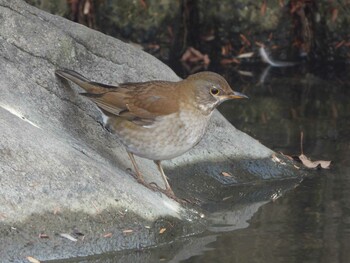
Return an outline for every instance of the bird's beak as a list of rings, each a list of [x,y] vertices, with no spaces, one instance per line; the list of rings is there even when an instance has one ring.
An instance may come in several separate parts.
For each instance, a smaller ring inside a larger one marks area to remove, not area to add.
[[[239,92],[233,91],[232,94],[228,95],[227,94],[227,99],[241,99],[245,98],[247,99],[249,98],[245,95]]]

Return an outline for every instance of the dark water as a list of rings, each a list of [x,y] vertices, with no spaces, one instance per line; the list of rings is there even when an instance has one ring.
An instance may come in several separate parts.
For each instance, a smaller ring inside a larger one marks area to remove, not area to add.
[[[229,199],[220,203],[208,204],[206,210],[213,212],[208,216],[212,223],[205,233],[198,236],[182,238],[167,246],[128,253],[116,253],[63,262],[172,262],[193,263],[220,262],[224,263],[245,262],[275,263],[280,262],[350,262],[350,85],[349,68],[344,65],[334,65],[326,67],[312,67],[301,65],[291,68],[240,68],[240,74],[237,69],[229,68],[221,72],[229,81],[234,89],[245,93],[251,98],[243,103],[227,102],[220,107],[220,111],[239,129],[244,131],[274,150],[293,155],[300,154],[300,132],[304,133],[303,152],[314,160],[333,160],[332,169],[311,171],[308,177],[296,188],[280,194],[274,192],[275,200],[254,197],[252,202],[232,205]],[[282,181],[279,189],[285,189]],[[287,182],[289,189],[293,182]]]

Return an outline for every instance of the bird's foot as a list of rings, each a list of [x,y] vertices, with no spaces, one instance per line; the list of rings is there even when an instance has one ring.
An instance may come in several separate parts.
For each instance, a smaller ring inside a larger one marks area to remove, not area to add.
[[[141,184],[151,190],[155,192],[159,191],[159,189],[158,185],[157,185],[154,183],[149,183],[145,182],[143,178],[137,178],[137,182],[140,184]]]

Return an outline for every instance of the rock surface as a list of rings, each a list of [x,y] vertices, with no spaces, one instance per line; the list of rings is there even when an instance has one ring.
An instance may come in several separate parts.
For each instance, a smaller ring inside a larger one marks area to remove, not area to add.
[[[28,5],[20,0],[0,0],[0,151],[0,248],[2,260],[22,261],[27,256],[34,256],[43,260],[81,256],[126,249],[143,247],[168,242],[175,236],[198,232],[202,229],[199,213],[191,209],[183,207],[177,203],[136,183],[127,171],[131,164],[121,144],[102,127],[100,113],[92,103],[77,94],[77,87],[71,87],[57,78],[53,72],[58,68],[71,68],[96,81],[111,84],[159,79],[175,81],[179,79],[169,68],[150,55],[122,42],[80,25],[46,13]],[[164,162],[165,169],[177,194],[181,197],[190,197],[215,195],[209,184],[237,184],[269,179],[297,176],[291,164],[282,165],[271,160],[273,152],[250,137],[231,126],[217,111],[207,133],[200,144],[187,154],[168,162]],[[153,162],[137,158],[147,180],[160,184],[157,170]],[[76,237],[77,242],[65,238],[67,233]],[[233,175],[227,178],[221,175],[222,170]],[[164,234],[158,232],[161,228],[168,229]]]

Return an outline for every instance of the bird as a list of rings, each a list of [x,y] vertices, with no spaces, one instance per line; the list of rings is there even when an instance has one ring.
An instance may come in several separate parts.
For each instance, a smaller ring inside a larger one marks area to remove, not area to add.
[[[145,182],[144,178],[137,165],[134,155],[154,161],[164,182],[165,189],[157,186],[158,190],[173,199],[177,199],[168,181],[161,164],[163,160],[170,160],[183,154],[197,145],[204,135],[214,110],[218,105],[227,100],[249,98],[238,91],[233,91],[227,81],[219,74],[207,71],[197,73],[177,82],[158,80],[134,83],[132,82],[115,85],[108,85],[92,81],[75,71],[67,69],[57,69],[55,74],[80,86],[85,92],[79,94],[91,100],[100,109],[105,128],[116,136],[124,146],[128,154],[136,174],[135,178],[140,183],[154,190],[154,186]]]

